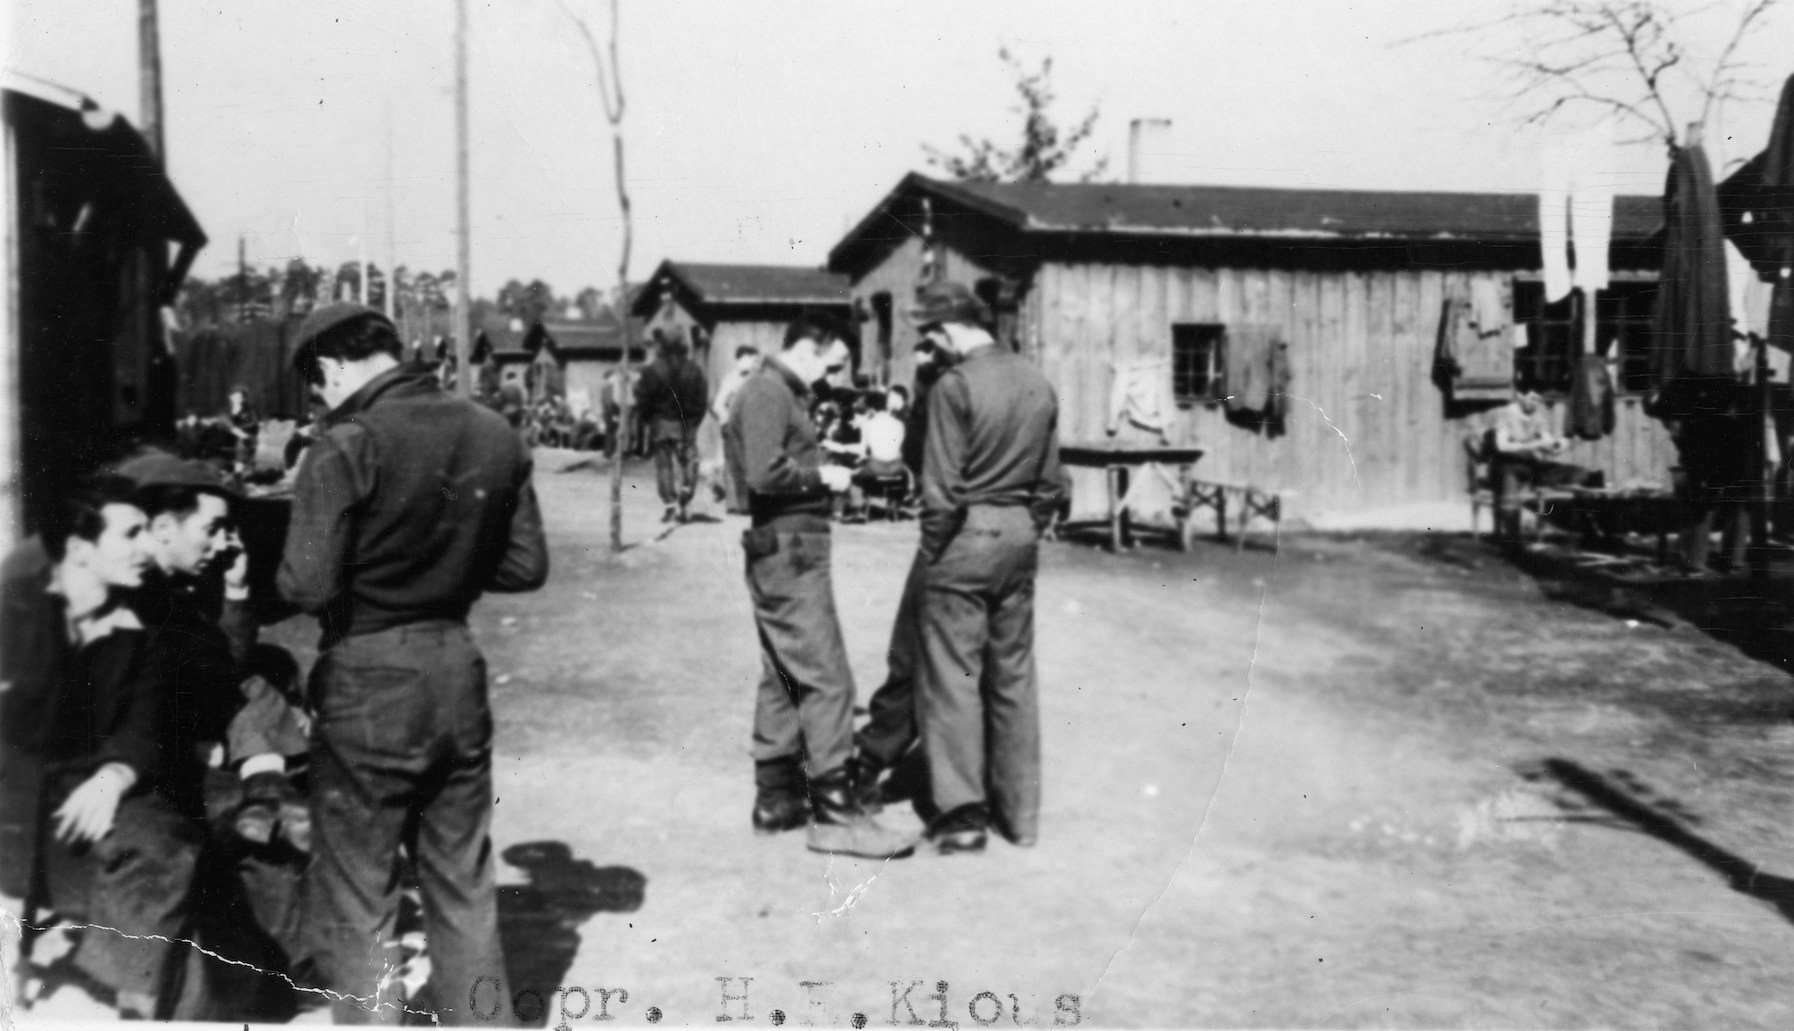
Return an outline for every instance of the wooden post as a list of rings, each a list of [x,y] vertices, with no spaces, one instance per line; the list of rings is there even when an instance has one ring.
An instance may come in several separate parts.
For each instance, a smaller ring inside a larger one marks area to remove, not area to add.
[[[165,162],[157,0],[139,0],[140,130],[154,154]]]
[[[457,185],[457,276],[454,325],[457,394],[464,398],[472,396],[473,371],[470,367],[472,324],[470,302],[470,202],[469,187],[468,32],[467,0],[456,0],[456,95]]]

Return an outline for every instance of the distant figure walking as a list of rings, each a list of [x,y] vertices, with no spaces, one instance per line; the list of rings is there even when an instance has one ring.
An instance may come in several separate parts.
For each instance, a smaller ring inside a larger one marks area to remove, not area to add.
[[[635,400],[648,431],[655,458],[658,492],[664,508],[662,522],[685,521],[698,479],[696,435],[708,409],[708,383],[702,370],[689,358],[687,345],[682,335],[657,336],[656,357],[642,371],[635,388]]]

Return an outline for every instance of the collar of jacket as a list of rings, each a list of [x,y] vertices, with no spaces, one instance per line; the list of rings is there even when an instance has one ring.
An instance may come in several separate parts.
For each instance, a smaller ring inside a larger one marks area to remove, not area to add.
[[[962,353],[956,362],[955,366],[969,362],[985,360],[999,353],[994,339],[988,343],[978,345]]]
[[[325,426],[339,425],[371,407],[381,397],[389,393],[412,396],[441,389],[434,378],[427,370],[410,365],[402,364],[376,376],[329,413],[322,420]]]
[[[763,367],[782,377],[787,385],[800,401],[808,397],[811,393],[810,385],[805,383],[778,358],[776,357],[763,363]]]

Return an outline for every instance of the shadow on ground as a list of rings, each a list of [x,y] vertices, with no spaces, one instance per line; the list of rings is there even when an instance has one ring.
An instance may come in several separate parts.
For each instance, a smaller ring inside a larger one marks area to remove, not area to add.
[[[1794,879],[1764,873],[1755,863],[1727,850],[1690,828],[1700,820],[1672,799],[1646,799],[1647,789],[1624,770],[1602,775],[1568,759],[1554,758],[1545,760],[1538,771],[1624,823],[1624,827],[1644,833],[1678,849],[1719,874],[1732,889],[1773,906],[1784,919],[1794,922]]]
[[[1781,555],[1769,564],[1768,576],[1714,575],[1695,577],[1671,574],[1644,561],[1639,555],[1596,547],[1540,546],[1500,546],[1467,534],[1430,534],[1417,546],[1418,553],[1432,560],[1461,567],[1474,567],[1490,560],[1504,563],[1538,583],[1548,599],[1621,619],[1666,626],[1685,623],[1755,659],[1794,673],[1794,567]]]
[[[575,858],[568,846],[555,840],[516,844],[503,852],[504,862],[528,875],[528,883],[499,888],[499,927],[511,990],[515,993],[533,989],[543,1000],[551,1000],[574,960],[581,941],[579,928],[595,914],[633,912],[642,907],[647,879],[634,868],[619,866],[600,867],[587,860]],[[545,1007],[537,1020],[528,1020],[534,1013],[520,1014],[529,1026],[545,1026],[549,1015]]]

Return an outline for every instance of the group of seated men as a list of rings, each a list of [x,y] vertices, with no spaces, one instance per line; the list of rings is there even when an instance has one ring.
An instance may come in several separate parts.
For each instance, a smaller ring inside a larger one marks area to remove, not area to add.
[[[309,816],[294,778],[302,775],[308,731],[289,655],[256,643],[256,624],[248,608],[247,560],[231,518],[237,492],[210,464],[147,450],[67,491],[37,516],[37,534],[5,559],[0,586],[0,893],[30,905],[39,925],[54,917],[85,928],[71,958],[79,972],[113,997],[121,1017],[181,1017],[172,989],[190,955],[177,942],[202,939],[200,911],[241,886],[206,885],[207,870],[237,873],[243,855],[297,870],[309,845]],[[267,942],[290,957],[289,926],[266,927]],[[257,915],[284,911],[264,900],[250,904]],[[297,876],[261,882],[295,885]]]
[[[899,384],[886,391],[839,392],[842,397],[819,400],[813,414],[823,446],[831,462],[851,468],[853,475],[849,491],[837,498],[834,516],[845,521],[863,521],[869,495],[881,496],[888,505],[905,505],[917,481],[904,462],[908,390]]]

